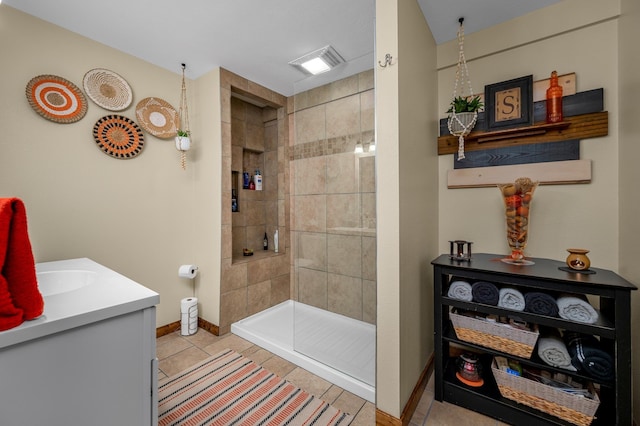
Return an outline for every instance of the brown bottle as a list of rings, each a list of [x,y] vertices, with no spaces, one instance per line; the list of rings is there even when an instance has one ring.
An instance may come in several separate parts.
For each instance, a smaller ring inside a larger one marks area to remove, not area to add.
[[[563,121],[562,101],[563,91],[562,87],[559,85],[557,71],[551,72],[550,85],[546,92],[546,123],[555,123]]]

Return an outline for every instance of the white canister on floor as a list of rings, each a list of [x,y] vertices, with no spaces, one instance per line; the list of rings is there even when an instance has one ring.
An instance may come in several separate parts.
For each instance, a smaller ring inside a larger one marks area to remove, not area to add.
[[[181,300],[181,335],[191,335],[196,333],[198,324],[198,311],[197,304],[198,300],[194,297],[189,297]]]

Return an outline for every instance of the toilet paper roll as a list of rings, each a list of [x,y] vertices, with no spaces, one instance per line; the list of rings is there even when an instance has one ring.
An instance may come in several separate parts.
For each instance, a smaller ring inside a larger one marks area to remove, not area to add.
[[[194,306],[197,306],[198,300],[196,297],[189,297],[181,300],[181,313],[189,313],[190,308]]]
[[[191,335],[196,333],[198,324],[198,309],[197,307],[198,299],[194,297],[189,297],[181,300],[181,335]]]
[[[179,277],[193,279],[197,275],[198,267],[195,265],[180,265],[178,273]]]

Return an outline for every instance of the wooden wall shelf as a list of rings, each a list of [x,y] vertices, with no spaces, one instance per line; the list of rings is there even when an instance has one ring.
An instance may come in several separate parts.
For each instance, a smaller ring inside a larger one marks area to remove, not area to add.
[[[543,121],[530,126],[494,131],[474,131],[465,137],[465,151],[474,151],[478,150],[536,143],[556,142],[568,140],[601,137],[608,135],[608,111],[599,112],[566,117],[564,121],[560,123],[548,124]],[[458,150],[458,137],[449,134],[438,137],[438,155],[455,154]]]

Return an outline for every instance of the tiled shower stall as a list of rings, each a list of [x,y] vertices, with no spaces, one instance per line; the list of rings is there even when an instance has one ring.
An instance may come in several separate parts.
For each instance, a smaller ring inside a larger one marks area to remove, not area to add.
[[[228,333],[232,323],[289,299],[374,324],[376,317],[376,241],[374,123],[374,76],[371,70],[287,98],[221,68],[222,146],[222,233],[220,334]],[[253,172],[257,167],[263,172],[264,191],[242,190],[242,171]],[[277,227],[280,236],[279,253],[273,253],[273,233]],[[238,196],[238,212],[231,212],[232,189]],[[262,239],[266,231],[271,249],[265,253],[262,249]],[[242,255],[242,248],[252,248],[255,255],[247,257]],[[357,142],[363,145],[364,154],[353,153]]]

